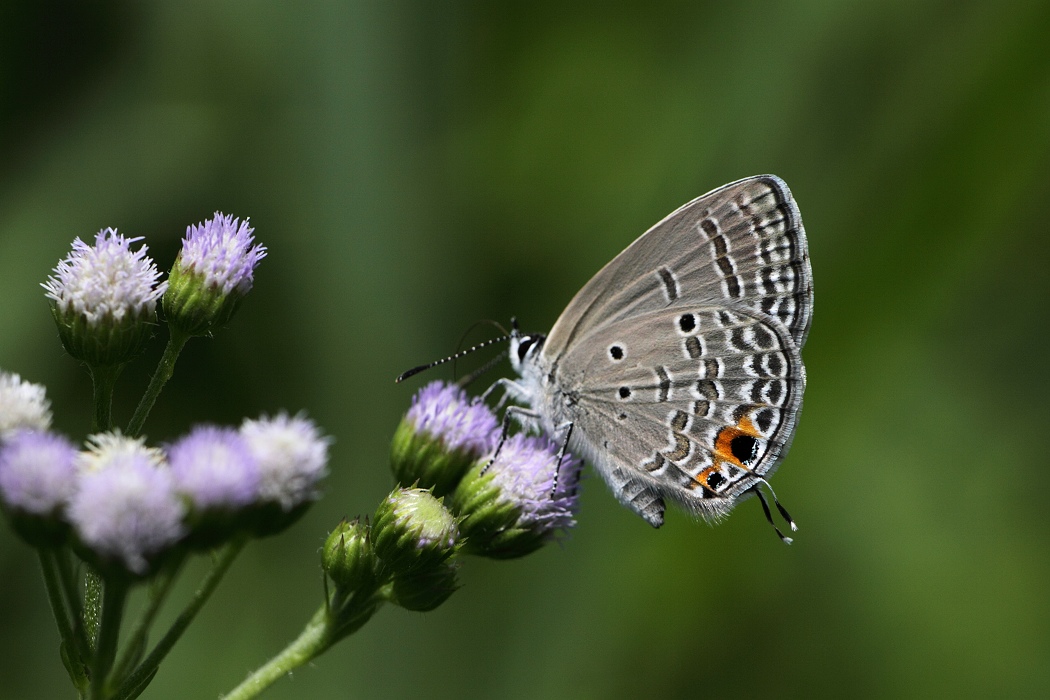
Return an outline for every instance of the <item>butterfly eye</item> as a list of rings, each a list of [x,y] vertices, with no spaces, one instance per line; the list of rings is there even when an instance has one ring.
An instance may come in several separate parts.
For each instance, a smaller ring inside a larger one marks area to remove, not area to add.
[[[531,337],[525,337],[519,344],[517,351],[518,356],[520,361],[524,361],[525,357],[528,352],[529,348],[533,345],[534,341]]]

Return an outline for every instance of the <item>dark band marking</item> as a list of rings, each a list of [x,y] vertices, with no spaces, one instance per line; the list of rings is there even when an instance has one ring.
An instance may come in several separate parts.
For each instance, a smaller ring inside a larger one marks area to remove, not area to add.
[[[770,403],[779,406],[783,391],[783,383],[779,380],[774,380],[769,382],[768,395]]]
[[[647,472],[654,472],[659,470],[665,466],[666,461],[664,457],[658,453],[653,455],[652,460],[644,462],[642,466]]]
[[[756,422],[759,429],[764,433],[768,433],[772,425],[775,416],[773,409],[766,408],[758,412],[756,416]]]
[[[703,355],[703,350],[699,338],[695,336],[689,336],[685,341],[686,352],[691,359],[698,359]]]
[[[716,378],[720,376],[721,372],[721,367],[718,358],[713,358],[704,361],[704,376],[708,378]]]
[[[694,414],[701,417],[707,417],[710,411],[711,405],[708,400],[698,400],[694,402],[693,409]]]
[[[666,266],[662,266],[656,271],[663,283],[665,288],[665,293],[669,301],[673,301],[677,299],[679,295],[679,291],[677,282],[670,270]]]
[[[708,475],[705,481],[708,487],[713,490],[718,489],[726,480],[719,471],[714,471]]]
[[[675,450],[670,453],[663,453],[670,462],[678,462],[689,456],[691,444],[690,440],[685,435],[678,433],[674,433],[673,437],[675,444]]]
[[[741,297],[742,291],[738,278],[735,275],[726,277],[727,290],[730,297],[737,298]]]
[[[751,399],[752,403],[764,403],[763,390],[765,387],[766,382],[761,380],[752,381],[751,392]]]
[[[761,308],[764,313],[771,314],[777,302],[777,298],[771,296],[763,298],[761,304]]]
[[[718,311],[718,321],[721,326],[726,327],[734,324],[734,320],[728,312],[724,311]]]
[[[736,327],[731,331],[730,338],[730,344],[735,348],[739,350],[746,351],[753,349],[752,344],[747,341],[744,336],[744,327]]]
[[[712,242],[716,252],[716,256],[719,260],[720,267],[723,259],[730,265],[730,273],[733,272],[730,261],[725,257],[728,252],[728,246],[724,236],[719,235],[712,238]]]
[[[709,218],[702,219],[699,225],[709,239],[713,238],[719,234],[718,224],[713,220]]]
[[[733,421],[738,424],[741,423],[745,416],[747,416],[757,407],[749,404],[742,404],[735,407],[732,412]]]
[[[659,380],[659,386],[658,401],[663,402],[667,401],[669,397],[671,386],[671,381],[669,376],[665,367],[659,367],[655,370]]]
[[[715,382],[709,379],[702,379],[697,382],[697,390],[703,397],[710,401],[717,401],[720,397],[718,386]]]
[[[679,410],[675,412],[670,422],[671,429],[677,432],[683,432],[687,428],[689,417],[685,412]]]
[[[780,354],[778,353],[773,353],[766,356],[766,363],[772,376],[783,376],[784,364]]]

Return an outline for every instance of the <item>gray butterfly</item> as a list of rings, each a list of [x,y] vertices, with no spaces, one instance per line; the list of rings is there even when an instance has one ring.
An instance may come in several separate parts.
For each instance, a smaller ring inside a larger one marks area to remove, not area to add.
[[[807,380],[800,353],[809,331],[813,303],[812,276],[802,218],[786,184],[774,175],[761,175],[728,184],[687,203],[646,232],[595,275],[573,298],[548,335],[511,333],[510,358],[521,380],[500,382],[509,396],[525,406],[508,408],[523,423],[561,440],[594,465],[620,502],[657,528],[663,523],[666,499],[711,522],[726,516],[737,502],[757,492],[771,523],[770,511],[758,487],[777,467],[791,445]]]

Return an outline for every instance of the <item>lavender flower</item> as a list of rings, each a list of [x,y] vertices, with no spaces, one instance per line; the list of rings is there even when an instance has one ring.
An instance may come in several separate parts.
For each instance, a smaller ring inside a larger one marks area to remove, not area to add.
[[[286,513],[304,503],[314,500],[320,495],[318,483],[327,473],[328,449],[331,439],[323,435],[313,422],[301,415],[293,417],[281,412],[275,418],[263,417],[257,420],[245,420],[240,431],[250,451],[258,463],[261,475],[259,494],[260,500],[278,503]]]
[[[582,462],[566,453],[559,464],[557,458],[559,447],[548,439],[517,434],[506,440],[495,461],[486,469],[477,466],[460,484],[453,496],[454,507],[463,518],[462,529],[467,538],[467,549],[472,553],[498,558],[515,557],[530,553],[562,531],[566,531],[575,525],[575,514],[578,504],[577,490]]]
[[[200,510],[215,509],[235,509],[248,505],[257,498],[261,478],[259,466],[244,437],[233,429],[210,426],[199,426],[168,448],[168,458],[177,491],[189,497],[194,507]]]
[[[188,227],[181,251],[169,275],[170,285],[164,299],[164,308],[172,325],[190,335],[201,335],[225,325],[233,314],[240,302],[252,288],[254,271],[266,253],[265,247],[255,243],[252,227],[245,221],[217,212],[212,219]]]
[[[148,573],[151,560],[180,539],[185,532],[183,524],[184,507],[174,488],[174,481],[158,450],[146,447],[141,440],[109,433],[91,436],[89,452],[81,455],[81,475],[68,508],[68,516],[81,542],[103,561],[116,561],[139,576]]]
[[[22,380],[17,374],[0,371],[0,440],[10,437],[16,431],[24,429],[45,431],[50,427],[51,421],[50,406],[43,386]]]
[[[149,337],[155,320],[156,302],[166,292],[167,282],[158,282],[160,275],[154,263],[147,255],[147,245],[131,251],[131,245],[142,238],[126,238],[110,227],[96,234],[94,246],[90,246],[78,238],[74,240],[70,254],[58,263],[53,273],[43,285],[47,297],[54,302],[53,312],[63,344],[72,356],[93,366],[121,364],[135,356]]]
[[[381,503],[376,512],[372,528],[375,553],[390,569],[401,572],[419,568],[430,568],[442,563],[455,553],[459,536],[456,518],[427,490],[415,488],[397,488]]]
[[[392,445],[391,463],[394,474],[400,484],[431,488],[436,496],[442,496],[451,491],[470,467],[484,455],[494,450],[499,438],[499,423],[492,411],[481,401],[471,400],[461,388],[442,382],[432,382],[421,389],[416,395],[406,416],[396,431]]]
[[[55,515],[73,494],[75,482],[77,450],[66,438],[51,433],[32,430],[23,430],[8,438],[0,448],[0,496],[7,507],[13,510],[41,516]]]

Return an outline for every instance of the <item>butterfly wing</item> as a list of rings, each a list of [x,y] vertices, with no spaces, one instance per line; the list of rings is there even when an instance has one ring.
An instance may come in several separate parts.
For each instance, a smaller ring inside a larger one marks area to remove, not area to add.
[[[568,347],[600,325],[609,324],[686,301],[693,304],[730,305],[753,309],[777,318],[786,327],[795,346],[801,348],[808,333],[812,309],[812,276],[805,233],[798,209],[787,185],[775,175],[760,175],[726,185],[685,204],[649,230],[598,272],[574,297],[549,334],[543,352],[547,361],[555,365]]]
[[[620,500],[656,527],[662,523],[663,499],[669,498],[707,520],[718,520],[763,477],[772,474],[792,440],[806,382],[804,366],[789,328],[774,318],[745,307],[714,307],[678,302],[669,307],[594,326],[563,353],[558,383],[562,392],[574,400],[572,446],[590,459]]]

